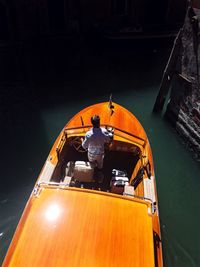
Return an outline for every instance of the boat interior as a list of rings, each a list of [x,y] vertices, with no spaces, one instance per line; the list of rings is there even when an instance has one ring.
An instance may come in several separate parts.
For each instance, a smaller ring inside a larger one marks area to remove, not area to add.
[[[118,151],[113,149],[109,146],[108,145],[105,149],[104,163],[103,167],[104,185],[109,184],[112,177],[112,170],[114,169],[121,170],[127,173],[128,177],[131,177],[131,175],[135,166],[139,159],[139,155],[137,149],[133,152],[129,151],[122,151],[118,150]],[[65,145],[60,155],[59,163],[57,165],[52,176],[51,181],[59,182],[59,181],[64,179],[65,175],[65,172],[68,162],[74,162],[81,161],[88,162],[87,151],[82,152],[76,150],[76,149],[73,145],[73,139],[75,138],[71,138]],[[112,141],[116,143],[119,141]],[[95,181],[95,176],[94,179]]]
[[[127,194],[133,195],[143,198],[144,196],[144,182],[145,178],[150,178],[151,174],[150,165],[148,169],[143,163],[143,153],[142,149],[144,148],[145,140],[140,140],[135,137],[136,142],[130,141],[129,133],[124,133],[123,138],[121,130],[117,129],[113,129],[114,135],[112,141],[108,144],[105,145],[105,152],[103,168],[101,172],[98,171],[95,164],[88,161],[87,151],[82,148],[82,139],[85,135],[86,129],[84,129],[84,135],[83,133],[83,129],[77,129],[74,134],[74,128],[70,131],[65,129],[63,132],[63,136],[56,149],[58,161],[53,170],[48,182],[52,183],[70,186],[109,192],[123,195],[125,191],[125,187],[129,187]]]

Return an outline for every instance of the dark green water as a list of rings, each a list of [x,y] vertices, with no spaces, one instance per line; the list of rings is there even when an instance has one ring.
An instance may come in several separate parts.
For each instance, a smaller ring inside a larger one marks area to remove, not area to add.
[[[0,214],[0,263],[2,262],[18,222],[38,175],[57,136],[64,125],[73,115],[88,105],[103,101],[107,101],[111,92],[113,93],[113,100],[133,112],[145,128],[151,144],[154,158],[159,204],[163,247],[164,267],[187,267],[200,266],[200,233],[199,229],[200,209],[199,193],[200,187],[199,163],[195,162],[187,151],[174,131],[162,116],[156,116],[151,113],[155,101],[165,64],[170,52],[171,44],[168,46],[159,46],[155,45],[139,48],[131,53],[119,53],[119,51],[93,52],[87,51],[91,56],[84,59],[85,61],[81,69],[74,73],[63,84],[55,83],[50,86],[38,87],[28,90],[13,88],[8,91],[2,90],[2,99],[8,103],[1,108],[1,118],[6,126],[1,157]]]

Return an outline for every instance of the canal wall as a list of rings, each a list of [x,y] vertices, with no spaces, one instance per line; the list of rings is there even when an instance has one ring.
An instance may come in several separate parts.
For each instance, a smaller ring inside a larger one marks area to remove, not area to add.
[[[200,38],[200,9],[198,8],[189,7],[186,15],[184,24],[181,33],[181,47],[175,69],[171,86],[171,90],[170,99],[168,103],[166,112],[165,114],[183,140],[187,148],[191,151],[194,158],[200,161],[200,69],[199,71],[200,63],[200,44],[199,46]]]

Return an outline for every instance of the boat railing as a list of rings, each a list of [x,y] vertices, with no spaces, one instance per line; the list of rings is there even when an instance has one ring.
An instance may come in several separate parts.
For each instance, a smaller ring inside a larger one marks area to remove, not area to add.
[[[124,130],[120,128],[116,127],[112,126],[114,125],[105,124],[101,124],[101,127],[105,127],[107,130],[112,129],[114,130],[114,135],[118,136],[127,140],[135,143],[140,146],[145,147],[147,140],[131,133]],[[81,126],[71,127],[66,127],[64,130],[65,134],[69,134],[71,135],[76,133],[77,130],[77,134],[87,133],[86,132],[86,128],[87,130],[89,129],[93,126],[90,125],[85,125]]]
[[[33,190],[33,195],[38,198],[43,188],[54,188],[58,189],[67,190],[65,189],[72,190],[83,191],[103,194],[108,196],[113,195],[111,196],[115,195],[115,197],[123,198],[128,199],[126,198],[131,199],[134,201],[150,205],[152,215],[157,210],[156,207],[156,203],[152,201],[152,199],[145,197],[134,195],[130,195],[126,194],[122,195],[110,193],[109,191],[103,191],[99,190],[82,188],[71,186],[70,187],[69,183],[55,182],[46,182],[42,181],[41,183],[39,180]]]

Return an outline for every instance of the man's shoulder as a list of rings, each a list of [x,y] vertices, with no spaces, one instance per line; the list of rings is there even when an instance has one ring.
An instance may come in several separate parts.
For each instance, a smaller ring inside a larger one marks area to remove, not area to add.
[[[106,135],[108,135],[108,133],[107,129],[103,128],[101,128],[102,133]]]
[[[92,129],[88,131],[87,131],[85,135],[88,139],[92,134],[93,134]]]
[[[102,133],[107,137],[112,138],[113,137],[113,133],[108,131],[106,128],[102,128]]]

